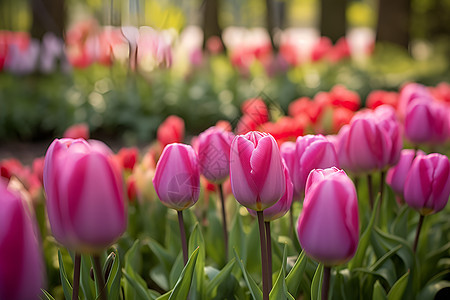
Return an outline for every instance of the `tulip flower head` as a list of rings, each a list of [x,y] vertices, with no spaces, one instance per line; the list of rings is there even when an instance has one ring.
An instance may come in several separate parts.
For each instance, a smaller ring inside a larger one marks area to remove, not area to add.
[[[283,163],[277,143],[271,135],[261,132],[253,131],[243,135],[239,135],[234,138],[231,145],[230,162],[230,176],[233,194],[239,203],[246,207],[257,211],[261,211],[275,204],[284,195],[286,184]]]
[[[220,183],[224,181],[229,175],[230,146],[234,136],[231,132],[225,131],[216,127],[212,127],[199,135],[197,142],[198,144],[198,151],[199,165],[201,173],[204,176],[210,181]]]
[[[411,149],[403,149],[401,152],[400,158],[397,164],[389,169],[386,175],[386,183],[393,189],[395,193],[399,195],[403,195],[404,191],[404,186],[408,173],[410,169],[415,156],[415,150]],[[425,155],[425,153],[419,150],[420,155]]]
[[[80,139],[56,139],[50,146],[45,156],[44,177],[44,186],[47,197],[47,209],[52,233],[59,242],[70,249],[82,252],[97,252],[102,250],[115,242],[126,229],[127,221],[127,214],[123,180],[120,172],[120,168],[115,162],[111,150],[102,142],[93,140],[87,141]]]
[[[311,171],[307,181],[303,210],[298,220],[297,231],[299,241],[306,254],[316,260],[322,262],[326,266],[332,266],[344,263],[353,257],[357,248],[359,237],[359,231],[358,208],[356,192],[353,182],[350,179],[343,171],[333,167],[328,169],[318,169]]]
[[[166,146],[157,164],[153,184],[160,201],[165,205],[179,211],[189,208],[196,203],[199,197],[200,187],[200,175],[197,156],[193,148],[189,145],[174,143]]]
[[[34,221],[25,203],[17,193],[8,189],[5,181],[0,178],[0,268],[0,299],[17,300],[38,299],[44,284],[44,267],[39,244],[37,237],[37,229]]]
[[[423,155],[419,154],[414,160],[406,178],[404,189],[404,197],[405,201],[409,206],[418,211],[422,215],[426,216],[438,212],[444,208],[448,201],[450,193],[450,163],[448,158],[444,155],[436,153],[434,153],[427,155]]]

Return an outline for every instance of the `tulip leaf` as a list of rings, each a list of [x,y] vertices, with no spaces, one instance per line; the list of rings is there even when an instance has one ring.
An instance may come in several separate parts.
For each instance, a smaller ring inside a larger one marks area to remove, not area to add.
[[[275,300],[280,299],[284,299],[295,300],[295,298],[288,292],[286,282],[285,275],[287,251],[287,245],[285,244],[283,255],[282,265],[278,276],[272,289],[269,296],[269,299],[273,299]]]
[[[176,259],[171,271],[169,275],[169,286],[170,286],[172,290],[173,288],[177,282],[184,267],[184,265],[183,256],[181,251]]]
[[[352,270],[359,267],[363,266],[363,262],[365,257],[367,249],[370,244],[371,236],[372,231],[376,217],[380,199],[380,196],[378,196],[375,202],[374,208],[369,222],[366,228],[361,236],[355,255],[349,263],[349,269]]]
[[[91,268],[91,261],[88,255],[82,255],[81,258],[80,280],[80,286],[84,295],[86,299],[94,299],[95,295],[95,283],[91,278],[90,274]]]
[[[385,262],[398,251],[402,248],[402,245],[399,245],[392,249],[384,255],[374,263],[370,266],[369,270],[374,271],[375,271]]]
[[[239,266],[241,270],[245,281],[254,300],[262,300],[263,298],[262,292],[261,290],[250,275],[251,274],[248,274],[243,262],[240,258],[235,248],[234,250],[234,254]]]
[[[442,280],[432,284],[425,286],[418,295],[416,299],[435,299],[436,296],[439,291],[450,288],[450,282],[446,280]]]
[[[125,299],[134,299],[136,295],[140,299],[149,299],[147,285],[144,279],[136,272],[138,255],[139,244],[139,240],[136,240],[131,248],[127,252],[125,255],[125,267],[123,273],[127,279],[124,283],[124,287]]]
[[[158,261],[162,266],[166,276],[168,277],[168,276],[173,265],[176,259],[176,257],[175,257],[165,249],[156,241],[150,238],[147,244],[151,250],[155,255],[157,257]]]
[[[60,273],[60,277],[63,290],[65,298],[67,299],[71,299],[73,290],[71,285],[68,279],[65,269],[61,252],[58,248],[58,257]]]
[[[127,271],[123,271],[123,274],[128,282],[129,282],[134,289],[135,293],[136,291],[135,297],[132,298],[135,299],[141,299],[145,300],[150,299],[150,298],[146,290],[138,281],[133,278],[133,276],[128,274]]]
[[[322,263],[320,263],[317,268],[312,281],[311,290],[311,299],[314,300],[321,300],[322,283],[323,279],[323,271],[324,267]]]
[[[397,236],[384,232],[380,229],[374,226],[374,231],[377,237],[381,237],[379,240],[383,246],[387,249],[391,249],[395,247],[399,244],[403,246],[398,252],[398,256],[402,259],[405,264],[405,269],[413,269],[415,264],[415,259],[414,254],[412,251],[410,243],[407,241]]]
[[[204,280],[205,276],[204,270],[205,264],[205,244],[203,236],[200,227],[198,223],[196,223],[192,232],[190,236],[188,250],[190,254],[197,249],[199,252],[195,266],[193,282],[194,289],[191,292],[191,297],[194,299],[201,299],[205,298]]]
[[[298,295],[298,291],[306,266],[307,262],[307,258],[303,250],[298,257],[294,265],[288,274],[286,278],[286,283],[288,291],[293,295],[296,296]]]
[[[44,297],[45,297],[44,299],[41,297],[42,300],[55,300],[53,296],[50,293],[43,289],[41,289],[42,292]]]
[[[246,237],[245,233],[243,229],[242,218],[238,210],[234,217],[229,237],[229,242],[228,257],[234,256],[233,251],[237,251],[237,253],[241,256],[243,261],[246,262]],[[236,209],[239,210],[240,206]]]
[[[387,296],[387,300],[392,300],[401,299],[408,284],[409,274],[410,276],[410,271],[407,271],[403,276],[399,278],[391,288]]]
[[[196,248],[192,253],[186,265],[182,271],[179,279],[175,285],[171,293],[169,298],[174,300],[179,299],[187,299],[189,292],[196,263],[199,253],[199,248]]]
[[[114,250],[111,254],[115,253],[114,254],[114,256],[111,268],[108,275],[106,284],[109,292],[108,293],[108,299],[115,300],[120,300],[120,291],[121,293],[120,285],[122,273],[122,269],[120,265],[120,261],[118,252],[115,248]],[[108,263],[104,265],[108,266]]]
[[[387,300],[387,296],[385,291],[383,287],[378,280],[374,283],[373,294],[372,299],[375,300]]]
[[[228,280],[228,279],[235,264],[236,260],[234,257],[233,259],[229,261],[227,265],[219,272],[215,275],[207,285],[206,289],[206,293],[207,299],[212,299],[216,297],[219,286],[226,280]]]

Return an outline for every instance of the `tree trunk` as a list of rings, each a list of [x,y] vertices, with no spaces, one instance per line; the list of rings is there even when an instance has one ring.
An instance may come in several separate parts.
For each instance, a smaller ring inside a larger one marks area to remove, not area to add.
[[[376,37],[376,41],[388,42],[396,44],[408,50],[410,35],[409,29],[410,25],[410,7],[411,5],[410,0],[379,0],[378,23]]]
[[[321,0],[321,12],[320,27],[321,35],[324,36],[329,37],[333,43],[346,34],[346,12],[347,0]]]
[[[215,36],[219,37],[222,43],[222,46],[224,46],[222,38],[222,31],[220,27],[218,19],[219,5],[219,0],[204,0],[203,23],[203,31],[204,35],[203,44],[203,49],[206,50],[206,44],[209,38]]]
[[[65,0],[30,0],[31,4],[32,12],[32,24],[31,33],[32,37],[40,39],[43,37],[46,32],[50,32],[54,33],[58,37],[63,37],[63,33],[65,28],[66,15],[65,6]]]

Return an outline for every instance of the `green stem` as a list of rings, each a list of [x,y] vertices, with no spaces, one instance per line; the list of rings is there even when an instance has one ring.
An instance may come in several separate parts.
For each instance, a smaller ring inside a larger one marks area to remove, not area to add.
[[[325,266],[324,269],[322,287],[322,295],[321,299],[324,300],[328,300],[330,282],[331,268],[332,267],[329,267]]]
[[[188,252],[186,239],[186,235],[184,226],[183,215],[183,211],[177,211],[178,215],[178,219],[180,231],[180,234],[182,246],[183,256],[185,266],[186,265],[188,260]]]
[[[99,294],[98,299],[103,300],[107,300],[107,290],[105,284],[105,283],[102,272],[102,268],[99,255],[96,254],[92,256],[93,258],[93,267],[94,269],[96,282]]]
[[[268,261],[267,256],[266,241],[266,237],[264,223],[263,211],[257,211],[257,215],[260,235],[261,254],[262,268],[262,272],[263,294],[263,300],[269,300],[269,292],[270,292],[268,283],[269,283],[268,279],[269,275],[268,270]]]
[[[425,216],[421,214],[419,220],[417,227],[416,235],[415,238],[413,246],[413,252],[416,253],[417,248],[420,234],[424,219]]]
[[[73,283],[73,287],[72,300],[77,299],[78,299],[79,288],[80,280],[81,259],[81,255],[79,253],[75,252],[74,264]]]
[[[385,177],[386,173],[385,171],[381,171],[380,174],[380,208],[383,200],[383,199],[385,183]]]
[[[227,221],[226,214],[225,201],[222,184],[218,184],[219,190],[219,194],[221,202],[222,210],[222,216],[223,222],[222,224],[224,237],[225,251],[225,258],[227,262],[228,260],[228,240]]]
[[[266,241],[267,252],[268,260],[269,286],[269,290],[273,289],[272,288],[272,252],[271,241],[271,237],[270,220],[269,222],[265,221],[264,223],[265,227]]]
[[[370,174],[368,174],[367,177],[368,190],[369,198],[369,202],[371,210],[373,210],[374,202],[373,190],[372,175]]]

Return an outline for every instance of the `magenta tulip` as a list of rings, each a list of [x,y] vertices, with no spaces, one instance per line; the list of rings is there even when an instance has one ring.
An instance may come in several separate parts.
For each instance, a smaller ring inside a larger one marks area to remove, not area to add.
[[[153,184],[160,201],[165,205],[178,211],[181,211],[190,207],[196,203],[199,197],[200,187],[200,175],[197,156],[193,148],[188,145],[178,143],[174,143],[166,146],[157,164]]]
[[[444,155],[436,153],[426,155],[418,155],[414,160],[405,181],[404,190],[404,197],[405,201],[409,206],[418,211],[424,216],[438,212],[446,206],[450,193],[450,163],[448,158]]]
[[[59,242],[70,249],[83,252],[97,252],[102,250],[115,242],[126,229],[127,219],[126,203],[124,198],[123,181],[119,166],[115,162],[111,150],[102,142],[93,140],[87,141],[80,139],[56,139],[50,146],[45,156],[44,177],[44,186],[47,197],[47,209],[52,233]]]
[[[264,210],[263,215],[264,213],[264,221],[269,222],[275,220],[284,216],[290,209],[292,203],[293,197],[293,184],[291,181],[288,168],[285,165],[284,172],[286,180],[286,185],[285,192],[281,199],[272,206]],[[248,209],[251,215],[256,216],[256,211]]]
[[[431,102],[433,100],[432,95],[426,86],[416,83],[408,83],[402,88],[399,94],[398,105],[398,111],[400,116],[403,120],[406,114],[407,108],[413,103],[418,100],[419,101]]]
[[[207,178],[210,181],[218,183],[222,183],[229,175],[230,147],[234,137],[233,133],[224,130],[217,127],[212,127],[200,134],[197,140],[199,165],[201,174]]]
[[[40,247],[37,236],[37,230],[34,219],[25,203],[20,197],[18,193],[8,190],[6,183],[0,177],[0,275],[0,299],[17,300],[39,299],[40,289],[44,287],[44,266]]]
[[[306,136],[298,137],[296,143],[296,164],[293,172],[292,173],[292,180],[294,184],[295,194],[300,195],[304,193],[307,179],[310,172],[314,169],[321,169],[333,167],[339,167],[338,158],[333,144],[328,139],[321,135],[308,135]]]
[[[386,176],[386,183],[393,189],[396,194],[403,196],[404,190],[404,186],[406,178],[410,169],[415,156],[415,150],[411,149],[405,149],[401,151],[401,155],[399,160],[397,164],[389,169]],[[425,153],[419,150],[421,154],[425,154]]]
[[[322,170],[313,170],[310,174],[307,182],[303,210],[298,221],[297,233],[301,245],[307,255],[329,267],[344,263],[353,257],[358,246],[359,234],[358,205],[355,187],[353,183],[344,171],[334,168]]]
[[[257,211],[261,211],[275,204],[284,194],[286,185],[285,180],[284,169],[279,149],[276,141],[270,134],[254,131],[243,135],[239,135],[235,137],[231,145],[230,164],[230,175],[232,190],[235,197],[239,203],[246,207]]]

